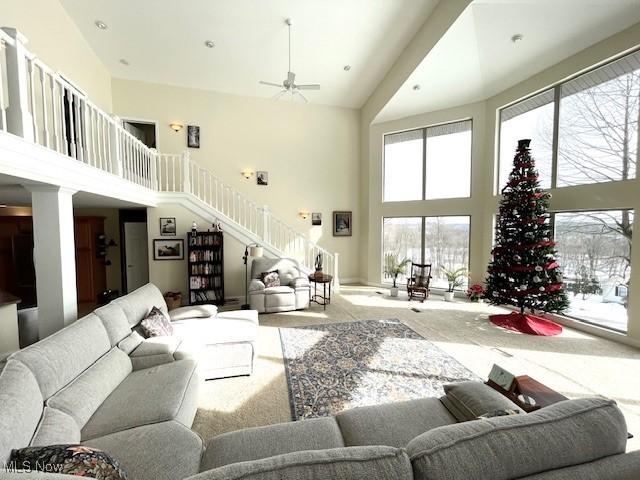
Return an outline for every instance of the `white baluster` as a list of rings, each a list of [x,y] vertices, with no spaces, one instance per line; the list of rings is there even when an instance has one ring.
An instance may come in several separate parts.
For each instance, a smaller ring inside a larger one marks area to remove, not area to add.
[[[4,76],[4,72],[0,68],[0,130],[7,131],[6,107],[5,102],[5,93]],[[4,64],[6,44],[4,40],[0,38],[0,67]]]
[[[31,112],[32,126],[34,133],[34,139],[35,143],[39,143],[40,136],[37,124],[36,101],[35,78],[36,73],[35,72],[36,69],[35,60],[29,60],[27,64],[28,66],[29,81],[30,87],[30,106]]]
[[[40,69],[41,74],[40,83],[42,94],[42,112],[43,118],[44,140],[44,145],[48,148],[50,145],[50,137],[48,125],[47,99],[46,90],[46,78],[47,74],[42,66]]]
[[[7,91],[10,101],[6,110],[6,119],[7,131],[23,138],[27,141],[35,142],[35,135],[32,115],[29,108],[29,84],[27,50],[25,45],[29,40],[17,30],[13,28],[4,27],[3,29],[14,41],[13,45],[7,43],[5,56],[7,71]]]
[[[59,114],[59,91],[58,84],[55,80],[55,76],[51,75],[49,77],[49,81],[51,93],[52,126],[53,134],[53,144],[56,151],[62,152],[61,148],[60,135],[59,131],[60,127]],[[0,98],[0,102],[2,101]]]

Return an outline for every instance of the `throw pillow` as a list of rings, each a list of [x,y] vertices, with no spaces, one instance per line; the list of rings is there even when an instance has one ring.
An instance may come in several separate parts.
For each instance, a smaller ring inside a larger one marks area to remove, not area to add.
[[[268,288],[280,286],[280,282],[279,275],[277,271],[271,271],[269,272],[265,272],[261,273],[261,279],[267,289]]]
[[[479,419],[485,419],[503,416],[516,415],[520,414],[520,410],[506,409],[498,409],[491,411],[477,417]]]
[[[76,444],[61,444],[48,446],[20,448],[12,450],[9,463],[17,469],[63,474],[94,478],[104,480],[126,480],[126,475],[116,460],[108,454],[100,450],[82,445]]]
[[[146,337],[169,336],[173,334],[173,328],[170,322],[161,310],[154,306],[147,316],[141,321],[141,325]]]

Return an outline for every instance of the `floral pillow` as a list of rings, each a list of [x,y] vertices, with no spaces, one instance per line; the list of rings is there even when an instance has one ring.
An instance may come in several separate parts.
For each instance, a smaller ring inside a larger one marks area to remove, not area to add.
[[[141,322],[140,324],[145,337],[170,336],[173,334],[173,328],[169,320],[159,308],[153,307],[151,311],[147,315]]]
[[[263,272],[261,275],[261,279],[264,284],[266,288],[276,287],[281,285],[280,282],[279,275],[277,271],[271,271],[269,272]]]
[[[98,449],[76,444],[64,444],[38,447],[29,447],[12,450],[9,462],[11,466],[21,470],[30,471],[37,471],[87,477],[103,480],[126,480],[126,475],[116,460],[108,454]]]

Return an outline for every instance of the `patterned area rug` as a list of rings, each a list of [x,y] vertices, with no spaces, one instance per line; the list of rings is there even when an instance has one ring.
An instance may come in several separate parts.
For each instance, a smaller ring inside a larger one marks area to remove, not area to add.
[[[477,376],[445,352],[396,319],[364,321],[280,329],[280,333],[289,389],[293,420],[328,416],[350,408],[434,396],[442,396],[445,383],[469,380],[480,380]]]

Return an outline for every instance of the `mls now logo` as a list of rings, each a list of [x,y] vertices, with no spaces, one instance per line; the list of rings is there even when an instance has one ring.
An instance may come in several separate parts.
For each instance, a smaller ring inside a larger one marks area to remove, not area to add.
[[[25,461],[21,463],[14,462],[4,463],[4,470],[8,473],[30,473],[35,471],[49,473],[62,473],[62,464],[51,464],[36,460],[35,462]]]

